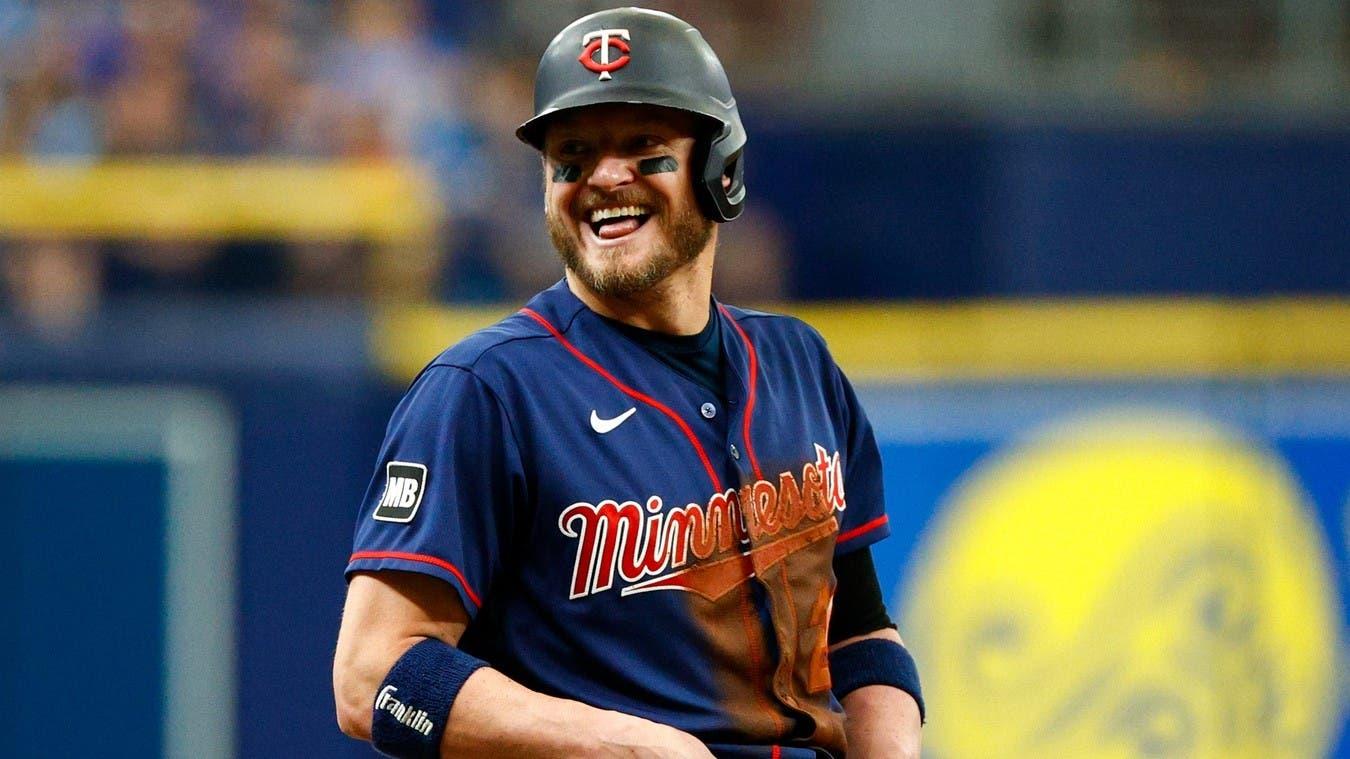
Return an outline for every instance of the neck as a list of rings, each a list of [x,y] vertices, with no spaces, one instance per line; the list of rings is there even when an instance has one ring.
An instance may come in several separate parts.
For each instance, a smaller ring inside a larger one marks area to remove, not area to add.
[[[591,290],[568,270],[565,275],[568,287],[588,308],[601,315],[642,329],[676,335],[696,335],[706,326],[709,316],[713,262],[713,245],[711,244],[696,259],[647,290],[627,296],[602,295]]]

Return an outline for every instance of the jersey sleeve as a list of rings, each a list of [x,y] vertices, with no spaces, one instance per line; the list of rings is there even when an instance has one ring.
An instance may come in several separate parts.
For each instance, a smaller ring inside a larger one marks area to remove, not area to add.
[[[885,509],[881,457],[870,422],[859,403],[853,388],[838,366],[833,366],[835,388],[842,407],[840,417],[844,424],[844,432],[847,445],[844,464],[845,508],[841,516],[841,523],[835,551],[836,556],[843,555],[878,542],[891,533]]]
[[[362,503],[355,532],[354,549],[345,573],[349,579],[356,571],[395,570],[418,572],[441,578],[455,588],[471,618],[476,615],[493,580],[505,562],[524,485],[519,449],[505,411],[485,383],[465,368],[436,365],[428,368],[413,384],[392,415],[373,478]]]

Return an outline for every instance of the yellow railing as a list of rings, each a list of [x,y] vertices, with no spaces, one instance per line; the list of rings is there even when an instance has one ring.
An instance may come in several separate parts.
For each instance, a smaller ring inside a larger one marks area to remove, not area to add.
[[[215,161],[138,159],[129,161],[32,163],[15,161],[0,163],[0,234],[15,236],[56,234],[82,237],[154,239],[204,239],[266,237],[297,239],[365,239],[377,242],[417,242],[427,240],[436,223],[439,202],[431,182],[408,166],[388,163],[334,163],[268,160]]]

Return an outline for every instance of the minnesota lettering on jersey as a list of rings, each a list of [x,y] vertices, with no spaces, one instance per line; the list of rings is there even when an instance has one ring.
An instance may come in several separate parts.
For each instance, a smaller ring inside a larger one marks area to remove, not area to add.
[[[694,592],[713,601],[748,578],[750,558],[745,549],[753,545],[761,564],[767,565],[815,541],[833,535],[839,527],[834,515],[846,508],[840,455],[815,444],[816,460],[803,465],[800,483],[791,471],[781,472],[776,482],[762,479],[737,489],[713,494],[706,505],[694,503],[665,511],[661,496],[647,497],[645,507],[634,501],[601,500],[598,504],[580,502],[569,505],[559,516],[558,527],[565,536],[577,539],[577,550],[568,598],[575,600],[613,588],[616,576],[629,583],[619,595],[670,589]]]

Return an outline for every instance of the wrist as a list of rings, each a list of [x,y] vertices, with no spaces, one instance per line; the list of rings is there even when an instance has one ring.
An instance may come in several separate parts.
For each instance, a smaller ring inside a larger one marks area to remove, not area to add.
[[[599,742],[586,756],[607,757],[628,757],[635,754],[645,756],[652,750],[668,750],[673,747],[683,745],[687,741],[696,741],[693,737],[667,725],[621,712],[605,711],[593,736]]]
[[[623,736],[631,734],[643,720],[623,713],[597,708],[580,702],[563,699],[552,699],[554,703],[540,705],[535,714],[539,727],[548,733],[557,736],[556,754],[568,756],[605,756],[607,750],[622,742]]]
[[[571,732],[571,739],[577,742],[575,756],[602,756],[607,749],[615,744],[626,728],[631,727],[628,715],[573,702],[575,708],[566,725],[562,728]]]
[[[646,720],[618,711],[595,709],[592,726],[591,736],[597,744],[593,748],[609,747],[632,744],[635,736],[644,732],[651,723]]]

